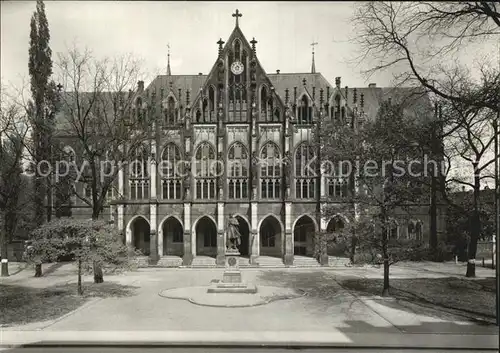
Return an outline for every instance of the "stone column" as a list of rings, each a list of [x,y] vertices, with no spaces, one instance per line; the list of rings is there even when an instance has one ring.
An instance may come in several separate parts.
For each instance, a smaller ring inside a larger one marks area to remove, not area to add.
[[[224,204],[224,203],[218,201],[217,206],[217,247],[216,266],[225,266],[225,251],[226,247],[225,240],[226,235],[225,230]]]
[[[125,233],[126,231],[126,243],[127,247],[132,248],[133,248],[132,239],[132,231],[131,227],[127,227]]]
[[[191,229],[191,203],[184,203],[184,237],[183,239],[184,245],[183,266],[187,266],[191,265],[194,256],[195,254],[196,246],[195,242],[193,245],[193,240],[196,236],[192,233],[195,231]]]
[[[124,232],[124,208],[123,204],[118,204],[117,207],[117,227],[119,231]]]
[[[158,241],[157,240],[158,246],[158,256],[161,257],[164,255],[163,252],[163,227],[161,227],[158,225],[157,233],[157,237]]]
[[[321,166],[320,171],[321,175],[320,176],[320,198],[322,199],[326,198],[326,183],[325,170],[323,166]]]
[[[157,197],[157,183],[156,156],[156,145],[155,141],[152,141],[151,146],[151,158],[149,158],[150,180],[150,198],[154,201]]]
[[[121,169],[118,170],[118,198],[125,196],[124,193],[124,172],[123,168],[127,168],[122,166],[121,166],[117,167]]]
[[[291,202],[286,202],[285,205],[285,245],[284,263],[287,267],[293,265],[294,255],[294,240],[292,231],[291,226],[291,218],[292,206]]]
[[[250,231],[251,241],[251,249],[250,264],[257,264],[257,259],[260,255],[260,241],[259,232],[257,228],[258,226],[258,206],[257,202],[251,202],[251,227]]]
[[[157,232],[157,205],[155,204],[151,204],[150,207],[150,254],[149,261],[150,259],[150,264],[156,264],[159,258],[158,257],[158,246],[157,241],[158,243]]]

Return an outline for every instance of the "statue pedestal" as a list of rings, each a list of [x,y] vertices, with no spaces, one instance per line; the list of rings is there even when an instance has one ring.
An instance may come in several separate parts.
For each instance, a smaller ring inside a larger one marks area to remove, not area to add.
[[[239,268],[239,258],[240,254],[237,249],[227,249],[225,256],[225,269],[222,281],[217,283],[213,283],[207,290],[208,293],[248,293],[253,294],[257,292],[257,287],[253,284],[243,282],[240,269]]]

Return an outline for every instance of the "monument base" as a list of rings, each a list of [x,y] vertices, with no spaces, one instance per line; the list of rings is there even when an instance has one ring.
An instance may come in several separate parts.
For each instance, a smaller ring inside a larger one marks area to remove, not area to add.
[[[257,287],[253,284],[247,283],[242,281],[241,272],[239,268],[239,258],[240,254],[237,249],[227,249],[225,256],[225,269],[222,280],[221,282],[214,283],[213,282],[206,292],[211,293],[242,293],[253,294],[257,293]]]
[[[236,283],[227,283],[222,282],[218,283],[214,283],[208,288],[207,293],[232,293],[249,294],[253,294],[257,293],[257,287],[253,284],[244,282]]]

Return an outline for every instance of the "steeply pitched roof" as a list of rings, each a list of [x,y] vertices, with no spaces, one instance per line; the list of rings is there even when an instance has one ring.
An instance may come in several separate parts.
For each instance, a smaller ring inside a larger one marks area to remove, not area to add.
[[[171,91],[177,100],[179,100],[179,89],[181,89],[181,104],[185,105],[186,97],[186,92],[190,90],[190,101],[193,102],[193,100],[199,91],[206,79],[208,75],[158,75],[148,86],[144,91],[150,96],[152,92],[156,92],[157,101],[160,101],[160,97],[161,89],[164,88],[164,97],[168,96]]]

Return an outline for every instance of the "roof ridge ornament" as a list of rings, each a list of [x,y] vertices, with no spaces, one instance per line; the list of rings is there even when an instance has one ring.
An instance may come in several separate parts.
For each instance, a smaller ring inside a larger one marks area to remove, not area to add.
[[[238,11],[240,10],[236,9],[235,13],[231,14],[233,15],[231,16],[236,18],[236,21],[235,26],[238,27],[239,27],[239,17],[242,17],[242,14]]]

